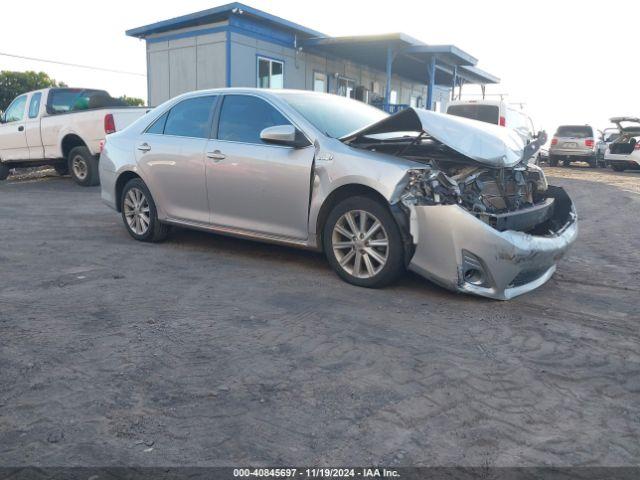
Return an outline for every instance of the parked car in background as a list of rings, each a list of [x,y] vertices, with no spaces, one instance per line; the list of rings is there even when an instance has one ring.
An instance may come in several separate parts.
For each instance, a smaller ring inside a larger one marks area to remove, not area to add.
[[[620,134],[613,142],[609,144],[605,154],[605,163],[616,171],[623,171],[627,169],[636,169],[640,168],[640,118],[632,117],[615,117],[610,119],[612,123],[617,124]]]
[[[518,133],[526,143],[536,138],[536,133],[532,119],[524,110],[501,100],[489,99],[483,100],[459,100],[451,102],[447,108],[447,114],[458,116],[471,119],[502,126],[512,129]]]
[[[597,144],[597,160],[598,166],[605,166],[605,162],[604,157],[608,146],[620,136],[619,128],[605,128],[602,132],[602,136],[601,140]]]
[[[577,221],[572,202],[562,188],[549,186],[541,168],[528,163],[546,137],[526,145],[514,131],[494,125],[411,107],[391,116],[362,102],[317,92],[258,89],[220,89],[189,93],[170,100],[123,131],[108,136],[99,164],[103,201],[121,213],[124,226],[133,238],[140,241],[162,241],[173,225],[324,251],[330,265],[343,280],[361,287],[380,287],[393,281],[408,268],[449,289],[505,300],[537,288],[551,278],[558,260],[577,237]]]
[[[86,186],[98,184],[98,157],[101,145],[106,135],[124,128],[146,113],[147,108],[129,107],[123,102],[110,96],[106,91],[92,89],[70,88],[50,88],[22,94],[14,100],[0,118],[0,180],[6,179],[11,168],[52,165],[60,175],[69,173],[78,184]]]
[[[447,108],[447,114],[467,118],[484,122],[509,128],[517,132],[526,144],[532,141],[538,136],[532,118],[520,107],[504,102],[506,101],[491,99],[486,99],[482,100],[459,100],[451,102]],[[531,161],[536,164],[540,163],[539,153]]]
[[[561,160],[564,167],[569,166],[571,162],[578,161],[587,162],[591,168],[597,167],[597,159],[596,155],[597,147],[597,130],[589,125],[564,125],[558,127],[551,141],[549,152],[549,162],[550,166],[557,166]]]

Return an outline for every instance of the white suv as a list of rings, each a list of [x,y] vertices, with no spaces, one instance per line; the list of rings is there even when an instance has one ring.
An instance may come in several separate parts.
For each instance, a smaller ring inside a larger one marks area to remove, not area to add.
[[[605,163],[616,171],[623,171],[626,169],[636,169],[640,168],[640,118],[632,117],[615,117],[610,120],[617,125],[621,135],[609,145],[605,153]]]
[[[451,102],[447,108],[447,114],[463,117],[506,127],[516,131],[527,144],[537,137],[533,122],[530,116],[523,110],[501,100],[486,100],[460,100]]]

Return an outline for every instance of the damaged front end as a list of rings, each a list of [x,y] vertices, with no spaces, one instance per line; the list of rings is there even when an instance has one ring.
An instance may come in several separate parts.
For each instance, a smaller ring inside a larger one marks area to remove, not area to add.
[[[546,138],[542,138],[526,146],[502,127],[493,126],[426,111],[409,110],[402,113],[401,124],[402,137],[393,135],[393,116],[346,140],[353,146],[395,155],[421,163],[424,167],[410,169],[397,187],[391,203],[395,212],[401,211],[406,217],[413,251],[407,265],[410,269],[449,289],[505,300],[532,290],[546,282],[554,272],[558,261],[577,237],[577,218],[572,201],[562,188],[549,186],[542,169],[528,162]]]

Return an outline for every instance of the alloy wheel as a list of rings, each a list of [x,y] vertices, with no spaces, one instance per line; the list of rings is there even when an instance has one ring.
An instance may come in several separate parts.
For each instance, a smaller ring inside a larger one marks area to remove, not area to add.
[[[123,203],[124,214],[129,227],[136,235],[144,235],[149,228],[150,222],[150,211],[149,204],[145,195],[140,189],[133,187],[128,190]]]
[[[389,239],[387,233],[379,219],[367,211],[359,210],[352,210],[341,216],[334,226],[332,234],[332,248],[336,259],[341,267],[348,273],[357,278],[370,278],[378,274],[386,265],[389,254]]]
[[[80,155],[76,155],[72,161],[72,167],[75,177],[82,181],[86,180],[88,173],[88,166],[85,159]]]

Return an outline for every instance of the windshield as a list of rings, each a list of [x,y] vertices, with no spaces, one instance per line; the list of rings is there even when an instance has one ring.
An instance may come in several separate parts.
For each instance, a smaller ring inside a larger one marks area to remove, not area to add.
[[[499,107],[495,105],[469,104],[450,105],[447,110],[448,114],[475,120],[498,125],[499,123]]]
[[[337,95],[327,94],[281,93],[278,95],[308,121],[327,136],[334,138],[340,138],[381,120],[388,116],[388,113],[359,101],[345,98]]]
[[[557,131],[555,136],[560,137],[585,138],[593,137],[593,129],[589,126],[580,125],[578,126],[564,126],[558,127]]]

